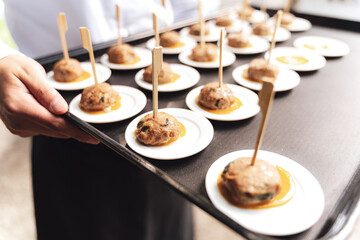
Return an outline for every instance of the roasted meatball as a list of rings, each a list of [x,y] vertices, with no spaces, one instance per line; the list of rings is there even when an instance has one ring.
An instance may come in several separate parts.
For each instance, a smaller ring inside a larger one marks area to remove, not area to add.
[[[273,27],[269,24],[268,24],[265,22],[260,22],[262,23],[258,23],[254,25],[253,29],[253,33],[256,35],[260,36],[264,36],[268,35],[272,33]]]
[[[227,86],[223,84],[221,88],[219,88],[219,83],[217,82],[213,82],[206,84],[201,90],[198,99],[198,103],[202,106],[209,109],[218,109],[216,110],[230,108],[230,106],[234,103],[235,99],[235,98],[231,90]]]
[[[164,47],[170,47],[174,46],[180,42],[180,36],[178,32],[174,31],[166,31],[160,35],[160,45]]]
[[[232,20],[228,15],[224,16],[223,16],[216,18],[216,26],[223,27],[228,27],[232,26],[233,21]]]
[[[80,62],[75,59],[71,58],[67,60],[63,59],[62,59],[55,64],[53,68],[54,75],[54,79],[57,81],[62,82],[68,82],[76,80],[77,78],[81,76],[84,71],[81,66]]]
[[[253,7],[249,6],[248,6],[246,7],[245,8],[245,17],[247,18],[251,18],[253,13],[255,10]],[[241,17],[242,11],[242,10],[241,8],[238,12],[238,16]]]
[[[218,54],[218,49],[216,45],[208,43],[207,42],[203,48],[201,48],[201,44],[199,44],[194,48],[192,50],[192,54],[190,57],[193,61],[202,62],[208,62],[213,61],[217,58]]]
[[[162,69],[159,73],[158,78],[158,82],[159,84],[163,84],[171,82],[173,78],[173,73],[169,63],[165,62],[164,61],[162,65]],[[150,64],[145,70],[143,74],[144,81],[152,83],[152,67]]]
[[[84,89],[81,96],[80,104],[80,108],[84,110],[91,111],[104,110],[109,107],[110,107],[114,104],[115,104],[119,97],[119,94],[107,83],[99,83],[101,84],[91,86],[87,88]]]
[[[138,122],[136,131],[135,132],[136,138],[141,142],[147,145],[160,145],[168,143],[169,141],[177,139],[179,137],[181,129],[180,123],[176,119],[176,118],[164,112],[159,112],[157,119],[153,119],[153,113],[148,114],[145,116]]]
[[[250,42],[249,40],[249,36],[241,33],[230,33],[227,38],[228,38],[228,45],[232,47],[239,48],[241,48],[249,46]]]
[[[200,36],[201,34],[200,24],[198,23],[195,24],[190,27],[189,33],[192,35],[196,36]],[[203,34],[208,35],[210,34],[210,30],[207,24],[204,24],[205,31],[204,31],[205,33]]]
[[[253,80],[259,81],[263,81],[262,80],[263,77],[267,77],[275,79],[277,78],[279,71],[278,67],[276,65],[269,63],[267,66],[267,63],[265,59],[261,58],[258,58],[251,61],[247,72],[247,77]]]
[[[110,47],[107,52],[109,58],[109,62],[121,64],[134,62],[136,59],[136,55],[134,51],[133,47],[128,44],[117,44],[117,45]]]
[[[281,19],[281,25],[288,25],[292,23],[294,21],[295,17],[294,15],[289,12],[284,12]]]
[[[245,206],[252,206],[264,203],[273,199],[281,191],[281,181],[280,176],[276,168],[267,162],[259,159],[257,159],[253,167],[251,165],[251,158],[239,158],[226,166],[221,176],[220,183],[220,187],[224,188],[230,196],[232,201],[237,204]]]

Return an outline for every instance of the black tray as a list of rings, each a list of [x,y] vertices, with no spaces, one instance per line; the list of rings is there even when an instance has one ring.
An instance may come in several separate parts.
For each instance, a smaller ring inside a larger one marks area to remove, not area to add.
[[[352,50],[346,57],[328,59],[325,67],[321,70],[307,73],[301,73],[301,84],[291,91],[276,94],[269,121],[261,149],[271,151],[293,159],[309,170],[320,182],[325,194],[325,210],[319,221],[307,231],[291,236],[291,239],[306,239],[327,238],[338,233],[346,223],[354,209],[359,198],[360,188],[360,170],[359,166],[360,154],[360,124],[360,101],[357,93],[360,88],[359,76],[360,46],[359,23],[333,19],[328,21],[328,27],[323,27],[327,19],[314,16],[301,15],[311,20],[314,25],[308,32],[295,33],[286,42],[277,44],[277,46],[291,46],[296,37],[311,35],[331,37],[347,42]],[[65,116],[76,122],[80,127],[94,136],[114,151],[143,170],[151,173],[163,180],[183,196],[248,239],[275,239],[272,237],[260,235],[247,230],[216,209],[210,201],[206,193],[204,181],[206,173],[211,164],[222,155],[237,150],[254,148],[256,135],[261,119],[260,114],[248,120],[229,122],[211,121],[215,130],[214,138],[208,147],[197,155],[174,161],[160,161],[144,158],[130,150],[126,144],[124,136],[125,130],[131,119],[115,123],[89,125],[68,112]],[[138,70],[128,71],[120,71],[112,70],[112,75],[108,82],[137,88],[144,92],[150,100],[152,92],[138,88],[133,78]],[[172,93],[159,93],[159,109],[167,106],[186,108],[185,97],[189,90]],[[263,54],[245,56],[238,56],[235,64],[224,69],[224,83],[235,83],[231,75],[234,68],[245,63],[256,57],[262,57]],[[198,86],[210,81],[217,81],[217,70],[199,69],[201,76]],[[151,36],[152,30],[124,40],[132,44],[144,47],[146,40]],[[62,57],[61,53],[37,60],[49,71],[54,63]],[[101,56],[115,41],[94,45],[95,56]],[[70,50],[70,56],[87,61],[88,55],[82,48]],[[68,102],[81,91],[64,92],[60,92]],[[179,63],[177,56],[164,55],[164,60],[173,63]],[[196,18],[178,24],[173,28],[179,28],[196,21]],[[141,113],[152,110],[151,100],[147,104]],[[336,29],[342,24],[347,30]]]

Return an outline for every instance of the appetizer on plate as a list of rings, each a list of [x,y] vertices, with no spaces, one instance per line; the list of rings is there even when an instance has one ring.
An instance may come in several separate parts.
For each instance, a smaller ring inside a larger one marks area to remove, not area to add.
[[[161,71],[159,72],[158,79],[158,83],[160,84],[164,84],[172,82],[174,82],[174,80],[176,80],[178,75],[173,72],[169,63],[165,62],[163,62]],[[144,81],[151,83],[152,83],[152,64],[145,69],[143,76]]]
[[[273,26],[267,22],[259,22],[261,23],[254,24],[253,31],[254,34],[260,36],[267,36],[272,34]]]
[[[167,31],[161,34],[160,35],[160,45],[167,48],[176,47],[180,42],[180,35],[178,32],[174,31]]]
[[[233,103],[235,102],[235,98],[230,88],[223,84],[220,88],[218,82],[212,82],[207,84],[201,89],[198,99],[198,103],[202,106],[206,108],[215,110],[226,109],[230,108]]]
[[[245,77],[255,81],[262,81],[263,78],[266,77],[276,80],[277,77],[279,73],[279,68],[275,65],[270,63],[268,64],[266,60],[262,58],[257,58],[252,60],[249,64],[249,66],[248,70],[244,72]]]
[[[55,81],[62,82],[71,82],[75,81],[81,77],[85,72],[82,67],[80,62],[76,59],[70,58],[66,59],[64,58],[57,62],[56,62],[53,68],[53,73],[54,73],[53,77]]]
[[[239,33],[232,33],[228,34],[227,38],[228,40],[228,44],[230,47],[239,48],[245,48],[250,46],[250,38],[248,34],[245,34],[241,32],[237,32]]]
[[[203,46],[200,44],[199,44],[194,48],[192,49],[192,53],[190,57],[191,59],[192,60],[198,62],[209,62],[214,61],[217,59],[218,55],[218,48],[215,44],[207,43]]]
[[[201,34],[201,24],[199,23],[197,23],[190,26],[189,30],[189,34],[193,35],[194,36],[200,36]],[[210,28],[205,22],[204,24],[204,35],[206,36],[210,35]]]
[[[121,64],[131,64],[139,60],[139,58],[135,53],[134,48],[128,44],[124,43],[120,43],[122,44],[117,44],[109,48],[107,52],[108,56],[108,60],[110,63]]]
[[[226,16],[222,16],[215,19],[215,25],[219,27],[231,27],[233,24],[233,19],[228,15],[224,15]]]

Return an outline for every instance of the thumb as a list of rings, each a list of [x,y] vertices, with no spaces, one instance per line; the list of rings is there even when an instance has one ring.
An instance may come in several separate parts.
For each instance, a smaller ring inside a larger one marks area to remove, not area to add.
[[[45,71],[41,65],[34,60],[30,59],[28,63],[24,69],[23,81],[31,93],[41,105],[42,105],[51,112],[58,115],[66,113],[68,110],[68,104],[64,99],[58,92],[58,91],[53,88],[46,79],[46,75]]]

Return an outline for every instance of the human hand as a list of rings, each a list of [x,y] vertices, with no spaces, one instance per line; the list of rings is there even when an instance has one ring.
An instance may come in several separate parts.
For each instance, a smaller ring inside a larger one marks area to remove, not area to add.
[[[46,74],[42,66],[34,60],[24,56],[11,55],[4,58],[0,59],[0,117],[11,133],[24,137],[39,135],[44,135],[57,138],[73,138],[79,141],[98,145],[99,141],[86,133],[68,120],[63,117],[58,116],[67,112],[68,106],[66,102],[62,97],[46,80]]]

